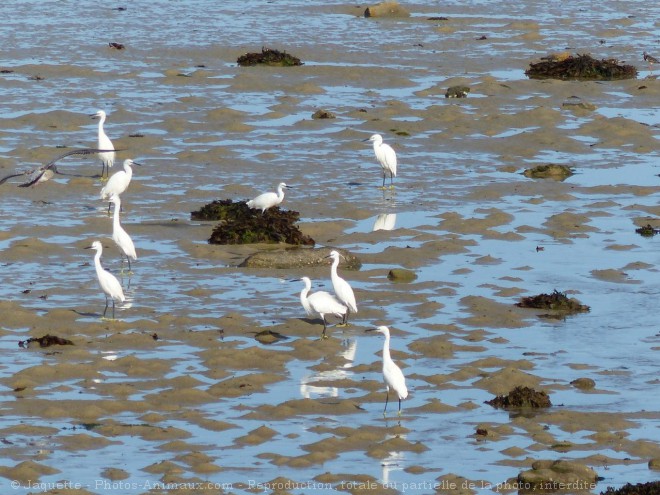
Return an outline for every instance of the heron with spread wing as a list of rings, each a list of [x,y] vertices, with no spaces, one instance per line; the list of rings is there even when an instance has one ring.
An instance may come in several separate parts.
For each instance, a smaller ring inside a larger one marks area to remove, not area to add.
[[[107,150],[92,148],[84,148],[71,150],[58,156],[47,164],[43,166],[35,168],[22,172],[8,175],[0,179],[0,186],[8,180],[15,177],[26,176],[30,176],[27,180],[19,185],[19,187],[30,187],[46,181],[52,178],[55,174],[68,175],[58,170],[55,163],[69,156],[76,155],[89,155],[91,154],[107,152]]]

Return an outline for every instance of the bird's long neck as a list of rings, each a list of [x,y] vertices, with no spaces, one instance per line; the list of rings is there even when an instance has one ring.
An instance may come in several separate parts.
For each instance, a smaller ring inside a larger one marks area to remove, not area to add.
[[[129,165],[124,165],[124,169],[129,178],[132,177],[132,167]]]
[[[281,202],[283,201],[284,197],[284,188],[282,187],[278,187],[277,192],[278,201]]]
[[[333,261],[331,268],[331,279],[335,279],[339,278],[338,273],[339,258],[334,258]]]
[[[307,299],[310,288],[309,286],[305,286],[301,292],[300,295],[300,300],[303,307],[308,314],[311,312],[311,308]]]
[[[390,349],[390,336],[389,334],[385,334],[385,339],[383,347],[383,360],[386,361],[391,360]]]
[[[103,271],[100,260],[102,252],[101,249],[97,250],[94,258],[94,262],[97,273]]]
[[[104,115],[99,118],[98,131],[101,136],[104,132],[103,126],[106,119],[106,116]]]
[[[113,224],[114,228],[117,229],[120,227],[119,213],[121,208],[121,204],[119,200],[118,200],[114,203]]]

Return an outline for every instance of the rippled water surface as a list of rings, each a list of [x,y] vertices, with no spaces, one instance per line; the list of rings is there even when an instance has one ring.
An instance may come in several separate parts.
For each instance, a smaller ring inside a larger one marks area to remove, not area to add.
[[[653,2],[527,2],[420,2],[406,3],[411,18],[377,20],[361,18],[353,6],[338,2],[160,1],[109,4],[53,1],[1,2],[3,18],[0,87],[0,175],[37,166],[69,147],[95,146],[96,124],[87,116],[101,108],[108,112],[107,133],[140,163],[126,198],[123,222],[140,252],[132,277],[123,279],[129,298],[117,310],[129,333],[141,331],[141,321],[164,321],[159,337],[168,343],[150,351],[128,348],[102,355],[109,362],[134,357],[167,362],[167,378],[192,377],[202,391],[216,383],[200,349],[186,341],[186,332],[205,332],[223,348],[240,351],[256,345],[275,354],[293,351],[298,336],[271,346],[257,345],[250,334],[219,336],[214,319],[241,313],[259,330],[302,317],[296,286],[287,272],[256,273],[212,257],[194,257],[195,246],[203,245],[213,225],[190,222],[190,212],[217,198],[243,200],[284,180],[294,185],[284,205],[301,213],[301,223],[346,222],[336,245],[365,257],[361,278],[347,272],[363,307],[352,327],[330,331],[342,344],[338,355],[288,361],[285,378],[257,393],[201,405],[197,413],[238,426],[213,432],[179,416],[165,417],[158,426],[176,428],[223,469],[194,475],[229,493],[272,492],[249,485],[284,477],[301,483],[288,493],[335,493],[339,488],[314,485],[323,473],[364,474],[405,493],[436,493],[438,478],[449,473],[480,482],[480,494],[518,474],[526,457],[581,459],[589,455],[590,446],[563,452],[532,441],[522,425],[497,441],[478,441],[473,435],[478,424],[507,424],[515,415],[482,404],[493,395],[457,372],[480,358],[534,359],[533,374],[552,389],[552,403],[583,413],[658,412],[657,239],[637,236],[634,221],[657,214],[659,110],[616,82],[592,96],[598,111],[583,114],[563,111],[556,85],[532,86],[523,74],[529,62],[553,51],[587,52],[628,61],[640,69],[638,86],[659,84],[640,57],[644,49],[659,55],[659,7]],[[98,198],[97,162],[71,157],[59,167],[71,174],[31,189],[16,188],[17,181],[0,185],[0,300],[13,301],[41,316],[59,308],[75,311],[77,322],[97,322],[103,304],[85,246],[96,237],[107,240],[104,264],[117,274],[121,265],[111,245],[106,207]],[[60,467],[61,473],[41,475],[41,482],[74,480],[93,493],[158,493],[158,476],[143,469],[170,457],[160,441],[127,433],[88,453],[64,448],[76,425],[58,418],[49,423],[59,431],[26,448],[25,458]],[[411,392],[402,419],[381,416],[382,402],[362,403],[367,414],[334,416],[307,414],[269,421],[251,418],[247,412],[292,399],[360,399],[364,391],[344,383],[381,379],[376,365],[383,340],[362,333],[376,322],[399,329],[392,343],[405,367]],[[335,436],[330,430],[348,424],[394,428],[400,421],[403,438],[427,450],[393,452],[385,459],[366,456],[364,450],[346,451],[322,463],[290,468],[270,461],[270,454],[295,457],[306,453],[305,446]],[[531,312],[524,328],[487,327],[469,307],[472,296],[512,306],[520,295],[570,289],[592,311],[562,320],[539,319]],[[107,399],[106,386],[129,383],[135,402],[158,392],[148,378],[104,370],[93,385],[69,376],[34,391],[48,401]],[[657,479],[644,457],[598,446],[594,453],[621,461],[605,468],[592,462],[604,480],[597,487]],[[1,377],[58,360],[48,353],[17,348],[34,328],[3,328]],[[465,249],[436,253],[418,267],[414,284],[390,284],[384,276],[391,267],[407,267],[397,252],[452,238],[460,239]],[[395,192],[379,190],[380,174],[364,138],[379,131],[398,149],[400,166]],[[267,70],[236,67],[236,56],[265,46],[284,49],[303,59],[303,67]],[[578,172],[543,196],[530,188],[522,169],[546,162],[569,164]],[[602,120],[644,125],[651,137],[644,150],[622,141],[601,142],[595,127]],[[408,350],[416,340],[437,335],[444,324],[459,328],[448,340],[459,347],[450,358],[434,359]],[[639,414],[624,436],[658,444],[658,420]],[[588,215],[586,227],[558,236],[546,222],[563,213]],[[33,422],[37,419],[7,413],[16,395],[4,389],[0,429]],[[594,431],[569,431],[548,423],[546,430],[558,440],[586,446]],[[444,88],[456,79],[473,86],[473,94],[460,104],[443,99]],[[268,443],[234,446],[237,439],[266,424],[278,432]],[[571,380],[592,372],[602,393],[584,394],[569,385]],[[123,486],[104,479],[100,472],[111,465],[130,473]],[[529,150],[507,153],[500,143],[529,137]],[[109,419],[117,423],[140,424],[142,412],[123,412]],[[545,125],[563,130],[561,143],[542,141]],[[311,114],[321,107],[338,113],[332,121],[312,121]],[[536,108],[556,109],[551,125],[534,118]],[[456,409],[441,415],[424,412],[439,401]],[[32,438],[13,432],[2,440],[28,446]],[[492,119],[494,130],[466,126],[481,119]],[[474,342],[463,334],[484,329],[488,338]],[[430,378],[452,374],[441,392]],[[446,119],[426,126],[435,108]],[[516,86],[515,96],[499,92],[504,85]],[[512,448],[528,449],[522,457],[505,453]],[[108,42],[124,43],[126,50],[110,50]],[[187,318],[187,328],[177,328],[176,318]],[[16,465],[15,459],[4,458],[0,467]],[[38,250],[20,248],[39,239]],[[446,16],[450,21],[427,21],[432,16]],[[483,366],[484,377],[500,368]],[[34,493],[24,485],[11,493]],[[484,110],[496,98],[497,112]],[[314,282],[330,290],[328,279]]]

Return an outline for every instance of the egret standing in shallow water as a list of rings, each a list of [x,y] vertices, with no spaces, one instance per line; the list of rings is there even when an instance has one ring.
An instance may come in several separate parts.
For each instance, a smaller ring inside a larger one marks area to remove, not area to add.
[[[252,209],[261,209],[263,214],[266,209],[279,205],[284,200],[284,189],[290,189],[291,187],[286,185],[286,183],[280,182],[277,188],[277,193],[271,192],[264,193],[251,200],[247,201],[247,206]]]
[[[385,189],[385,181],[388,174],[390,178],[390,188],[393,188],[393,179],[396,175],[397,171],[397,157],[395,152],[392,147],[385,143],[383,143],[383,137],[379,134],[373,134],[370,138],[363,140],[373,142],[373,147],[376,158],[382,167],[383,175],[383,181],[382,188]]]
[[[405,382],[405,378],[401,369],[395,364],[390,355],[390,332],[388,326],[380,326],[376,328],[369,329],[366,331],[374,331],[383,334],[385,338],[382,355],[382,363],[383,361],[382,371],[387,391],[385,407],[383,413],[384,417],[386,413],[389,397],[389,391],[391,387],[397,394],[399,401],[399,406],[398,415],[401,415],[401,400],[407,398],[408,392]]]
[[[91,246],[85,249],[94,249],[96,252],[94,259],[95,267],[99,284],[105,295],[106,301],[103,317],[105,317],[109,304],[109,297],[112,301],[112,318],[115,319],[115,301],[124,302],[125,298],[121,285],[117,278],[109,272],[104,269],[101,265],[100,259],[102,254],[102,244],[98,241],[94,241]]]
[[[338,317],[342,317],[346,313],[347,309],[336,297],[324,291],[315,292],[310,295],[307,295],[311,289],[311,280],[307,277],[303,277],[299,279],[304,282],[305,286],[300,293],[300,301],[308,316],[314,318],[321,318],[323,322],[323,326],[322,338],[327,338],[326,331],[327,327],[326,314],[332,314]]]
[[[136,260],[137,256],[134,244],[130,236],[123,228],[120,224],[119,215],[121,207],[121,201],[119,195],[114,193],[110,196],[109,201],[114,204],[113,227],[112,238],[123,256],[125,256],[128,262],[129,274],[131,271],[131,259]]]
[[[342,325],[347,325],[349,312],[357,313],[358,311],[355,298],[354,293],[349,283],[338,275],[337,271],[341,255],[338,251],[334,250],[326,257],[332,258],[333,262],[331,268],[331,279],[334,291],[337,298],[341,303],[345,305],[347,309],[342,320]]]
[[[102,109],[91,115],[92,118],[99,118],[98,131],[98,148],[104,150],[113,150],[115,149],[112,142],[106,134],[103,127],[106,119],[106,113]],[[99,155],[102,166],[101,178],[103,179],[107,170],[107,175],[109,175],[109,168],[113,166],[116,155],[114,151],[100,153]]]
[[[127,188],[131,181],[133,172],[132,169],[132,165],[140,165],[140,164],[130,159],[126,159],[123,163],[124,170],[119,171],[112,176],[101,190],[100,195],[100,199],[108,199],[113,194],[121,195]],[[108,209],[109,214],[111,204],[109,202]]]

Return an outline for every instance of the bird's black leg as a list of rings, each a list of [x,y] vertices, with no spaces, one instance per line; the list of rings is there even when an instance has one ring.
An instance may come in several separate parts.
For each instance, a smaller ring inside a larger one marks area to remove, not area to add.
[[[111,211],[111,204],[113,203],[109,202],[108,207],[108,215],[110,215]]]
[[[401,398],[399,398],[399,404],[398,415],[401,416]]]
[[[113,297],[112,302],[112,315],[114,321],[115,319],[115,301]]]
[[[386,393],[386,400],[384,409],[383,414],[385,417],[389,398],[389,389]]]
[[[322,318],[324,327],[323,328],[322,337],[320,338],[325,339],[327,339],[328,338],[326,332],[327,327],[327,323],[324,315]]]
[[[385,187],[386,175],[384,171],[383,175],[383,179],[382,188],[384,189]]]
[[[130,257],[128,256],[126,256],[126,258],[128,262],[129,274],[131,271],[131,266]]]
[[[106,302],[104,311],[103,316],[105,318],[107,311],[108,307],[109,303],[108,305],[108,299],[106,295]]]

